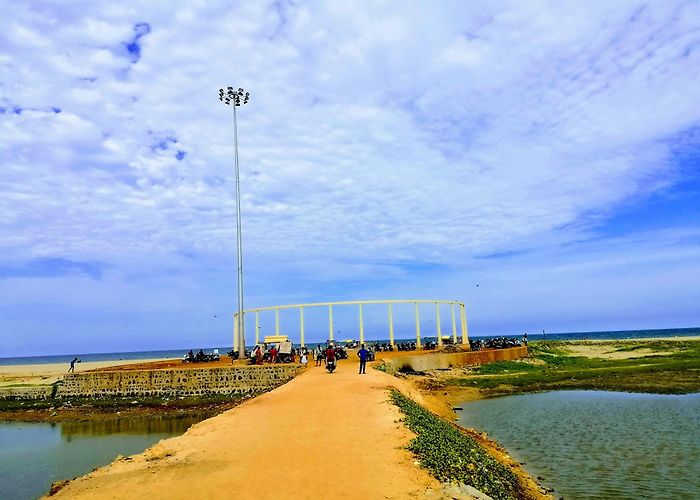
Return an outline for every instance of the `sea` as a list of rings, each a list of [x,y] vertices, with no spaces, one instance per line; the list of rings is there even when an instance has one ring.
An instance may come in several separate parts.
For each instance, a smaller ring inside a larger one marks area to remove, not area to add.
[[[76,356],[83,362],[100,361],[115,361],[149,359],[183,358],[191,348],[195,353],[201,348],[205,353],[210,353],[217,349],[219,353],[224,354],[231,350],[230,346],[201,347],[165,350],[136,351],[132,352],[88,353],[73,353],[69,354],[21,357],[8,357],[0,358],[0,366],[9,365],[68,363]],[[582,332],[556,333],[552,332],[534,333],[528,332],[528,341],[543,340],[621,340],[625,339],[700,336],[700,327],[689,328],[610,331]],[[506,334],[484,336],[470,335],[470,338],[486,339],[499,337],[522,338],[522,335],[513,335]],[[367,343],[389,343],[389,338],[372,337],[371,332],[365,338]],[[396,337],[395,342],[409,342],[414,341],[415,337],[400,338]],[[422,340],[427,341],[437,337],[421,336]],[[316,345],[320,341],[310,341],[306,345]]]

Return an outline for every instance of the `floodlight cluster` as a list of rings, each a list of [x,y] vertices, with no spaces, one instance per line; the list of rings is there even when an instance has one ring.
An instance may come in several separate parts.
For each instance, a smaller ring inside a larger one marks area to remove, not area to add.
[[[247,92],[242,88],[238,88],[236,91],[233,87],[229,86],[225,91],[222,87],[219,91],[219,99],[226,104],[230,106],[232,102],[236,106],[240,106],[249,102],[249,92]]]

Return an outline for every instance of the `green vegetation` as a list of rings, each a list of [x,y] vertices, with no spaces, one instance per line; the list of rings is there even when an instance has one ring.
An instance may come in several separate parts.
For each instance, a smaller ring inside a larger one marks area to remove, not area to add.
[[[490,363],[475,368],[474,372],[481,374],[496,374],[512,372],[534,371],[538,370],[538,367],[532,364],[515,361],[501,361]]]
[[[143,408],[156,408],[164,410],[183,410],[206,409],[217,406],[223,406],[238,403],[242,398],[236,395],[210,395],[195,397],[165,397],[161,396],[143,397],[103,397],[99,398],[81,397],[75,397],[55,399],[24,400],[20,399],[0,399],[0,412],[6,411],[72,409],[82,408],[97,411],[109,412]]]
[[[473,375],[448,380],[448,384],[475,387],[490,396],[558,389],[589,389],[660,393],[688,393],[700,391],[700,341],[659,341],[579,342],[534,342],[529,345],[530,356],[525,360],[501,362],[485,365],[473,370]],[[576,346],[596,346],[607,353],[639,351],[643,349],[664,355],[642,355],[636,358],[620,359],[572,355],[571,349]]]
[[[392,400],[406,416],[405,423],[417,435],[407,447],[416,454],[422,467],[428,469],[432,475],[442,482],[459,482],[471,485],[495,499],[507,499],[518,498],[518,482],[514,473],[491,456],[474,439],[446,421],[428,411],[396,390],[392,390],[391,395]]]

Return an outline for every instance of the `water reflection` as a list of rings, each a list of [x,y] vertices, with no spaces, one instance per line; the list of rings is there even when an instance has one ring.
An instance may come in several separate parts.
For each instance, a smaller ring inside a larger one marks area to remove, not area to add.
[[[141,452],[162,439],[182,434],[193,424],[203,420],[206,416],[178,415],[148,415],[129,417],[117,417],[106,420],[93,420],[51,423],[0,422],[0,500],[23,500],[34,499],[47,493],[52,482],[84,475],[97,467],[108,464],[119,455],[127,456]]]
[[[166,416],[158,415],[147,416],[119,417],[107,420],[71,421],[60,424],[61,436],[70,439],[75,436],[100,436],[114,434],[134,434],[138,435],[149,434],[182,434],[192,425],[202,420],[201,417],[190,415]]]

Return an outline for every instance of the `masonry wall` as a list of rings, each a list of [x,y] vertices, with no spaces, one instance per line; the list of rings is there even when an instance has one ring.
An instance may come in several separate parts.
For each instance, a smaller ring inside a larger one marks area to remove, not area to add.
[[[53,389],[53,386],[37,386],[31,387],[6,387],[0,388],[0,399],[29,399],[33,400],[36,399],[43,399],[51,397]]]
[[[57,391],[57,397],[77,396],[96,397],[119,396],[194,396],[224,394],[247,394],[272,389],[291,379],[299,370],[298,365],[264,365],[234,367],[179,369],[107,371],[72,373],[65,376]]]
[[[462,352],[456,353],[435,353],[416,355],[412,355],[388,358],[385,362],[390,371],[408,370],[419,371],[426,371],[457,366],[462,366],[491,363],[489,362],[513,360],[527,356],[528,351],[526,346],[512,348]]]

